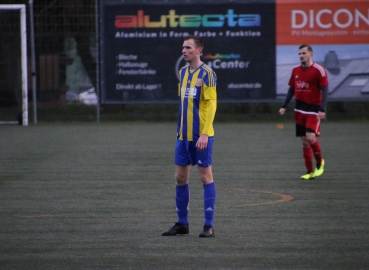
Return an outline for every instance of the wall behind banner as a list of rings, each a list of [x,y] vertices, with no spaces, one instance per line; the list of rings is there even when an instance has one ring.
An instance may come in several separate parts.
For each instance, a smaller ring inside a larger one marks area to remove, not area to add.
[[[199,35],[205,43],[202,60],[216,72],[218,79],[218,100],[222,102],[238,102],[254,100],[274,100],[276,96],[275,85],[275,63],[276,59],[275,46],[275,3],[225,4],[212,4],[211,9],[208,8],[209,4],[198,4],[194,5],[182,4],[162,4],[140,3],[134,4],[111,2],[101,2],[101,57],[102,61],[101,72],[101,104],[117,104],[151,102],[156,103],[177,101],[178,93],[178,85],[177,70],[186,64],[183,60],[181,52],[184,37],[190,35]]]
[[[277,0],[276,7],[277,30],[276,34],[277,46],[277,95],[282,97],[286,94],[288,87],[287,85],[292,68],[298,64],[298,46],[304,43],[312,45],[314,52],[313,60],[323,65],[328,70],[330,100],[369,100],[369,2],[365,0],[343,0],[339,1],[329,0],[322,1],[310,0],[293,1],[289,0]]]

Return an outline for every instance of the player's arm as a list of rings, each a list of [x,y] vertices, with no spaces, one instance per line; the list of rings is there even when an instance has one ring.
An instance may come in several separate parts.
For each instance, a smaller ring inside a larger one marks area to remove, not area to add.
[[[321,105],[319,111],[321,112],[325,112],[326,110],[326,106],[327,104],[329,91],[328,90],[328,86],[326,86],[321,89],[322,93],[322,100]]]
[[[213,131],[212,126],[215,116],[217,105],[217,99],[216,86],[217,80],[216,75],[213,71],[204,77],[204,106],[206,111],[204,127],[201,131],[199,140],[197,141],[196,146],[200,151],[204,150],[207,146],[208,141],[208,137],[212,135]]]
[[[205,104],[204,105],[206,112],[206,119],[205,121],[203,130],[202,130],[200,135],[204,134],[209,136],[210,135],[211,135],[212,130],[212,126],[215,116],[217,105],[217,98],[216,87],[217,79],[216,75],[214,71],[211,71],[204,76],[204,100]]]
[[[211,100],[206,100],[204,104],[206,108],[207,106],[206,119],[203,130],[201,131],[201,135],[196,143],[196,147],[197,147],[199,151],[203,151],[207,146],[208,142],[208,138],[211,133],[212,128],[212,124],[214,120],[215,116],[216,108],[217,106],[216,99],[209,99]]]
[[[326,86],[321,89],[322,93],[322,101],[319,109],[318,114],[319,119],[324,119],[325,117],[325,113],[326,107],[328,96],[328,86]]]
[[[202,134],[209,136],[210,133],[212,128],[212,124],[214,120],[217,106],[216,100],[208,100],[206,101],[205,102],[205,107],[207,107],[206,118],[206,122],[205,122],[203,130],[202,129],[201,135],[204,135]]]
[[[295,91],[294,87],[289,87],[285,100],[281,107],[279,111],[280,114],[284,114],[285,111],[287,107],[291,100],[294,96]]]

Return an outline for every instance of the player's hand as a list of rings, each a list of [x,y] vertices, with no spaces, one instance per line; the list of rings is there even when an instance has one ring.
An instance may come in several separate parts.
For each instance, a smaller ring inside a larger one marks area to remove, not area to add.
[[[197,139],[196,146],[198,151],[204,151],[206,149],[208,142],[208,136],[204,134],[202,134],[198,140]]]
[[[280,108],[279,113],[281,115],[283,115],[285,113],[286,109],[284,108]]]
[[[325,112],[323,112],[319,111],[318,114],[319,119],[321,119],[321,120],[325,118]]]

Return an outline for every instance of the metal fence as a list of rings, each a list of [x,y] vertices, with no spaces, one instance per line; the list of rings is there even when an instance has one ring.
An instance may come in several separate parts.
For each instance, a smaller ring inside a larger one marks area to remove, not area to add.
[[[38,0],[33,3],[33,1],[4,1],[0,4],[27,4],[28,61],[29,85],[28,90],[29,108],[30,112],[32,107],[37,105],[37,109],[54,108],[53,114],[59,114],[56,108],[60,108],[60,114],[64,113],[63,107],[72,104],[77,104],[81,102],[92,103],[88,96],[83,96],[83,92],[94,89],[96,84],[97,70],[96,35],[97,1],[79,0]],[[0,89],[0,102],[2,114],[2,118],[6,118],[6,111],[12,117],[21,107],[19,80],[20,70],[19,66],[20,56],[19,48],[11,45],[19,43],[19,20],[15,12],[1,11],[0,16],[0,28],[1,32],[0,45],[1,50],[0,75],[1,80]],[[35,91],[37,104],[33,104],[32,92]],[[36,85],[32,87],[31,79],[35,75]],[[33,61],[35,65],[35,71],[31,70]],[[54,115],[56,119],[63,116]],[[32,119],[36,115],[29,114]],[[34,59],[31,57],[34,50]],[[35,47],[31,47],[33,41]],[[30,29],[33,24],[34,30]]]
[[[80,91],[91,88],[96,84],[96,61],[95,57],[96,43],[95,39],[96,35],[95,26],[95,5],[93,1],[54,1],[55,4],[34,4],[35,34],[35,44],[39,74],[38,79],[38,98],[39,104],[47,102],[52,102],[63,104],[69,101],[73,101],[73,96],[68,98],[69,95],[78,94]]]
[[[17,106],[18,103],[21,103],[21,97],[16,89],[21,89],[21,69],[20,67],[21,51],[20,29],[20,16],[18,10],[0,10],[0,82],[0,107],[12,107]],[[13,44],[18,44],[18,46],[14,46]]]

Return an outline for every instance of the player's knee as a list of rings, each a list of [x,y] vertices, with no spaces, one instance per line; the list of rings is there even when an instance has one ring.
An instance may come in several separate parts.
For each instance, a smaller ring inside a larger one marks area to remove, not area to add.
[[[184,174],[176,173],[175,176],[175,178],[177,185],[183,185],[187,184],[187,178]]]
[[[212,183],[213,181],[212,173],[202,172],[204,173],[200,173],[200,179],[203,185],[204,183],[204,185]]]
[[[310,145],[314,143],[315,143],[316,139],[315,136],[310,136],[312,137],[307,137],[306,140],[308,143]]]
[[[213,182],[213,178],[211,177],[207,177],[205,178],[201,178],[201,181],[203,185],[205,185],[209,184]]]
[[[302,138],[303,143],[304,147],[305,145],[308,146],[312,144],[316,141],[316,138],[315,133],[307,132],[305,137]]]
[[[310,144],[306,137],[301,137],[301,142],[303,147],[309,147],[310,145]]]

